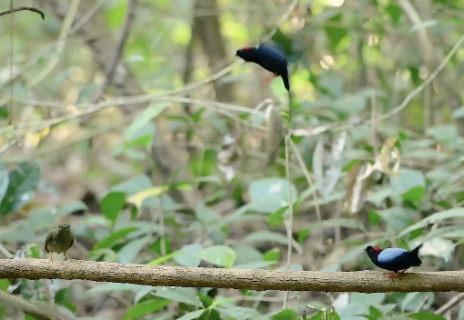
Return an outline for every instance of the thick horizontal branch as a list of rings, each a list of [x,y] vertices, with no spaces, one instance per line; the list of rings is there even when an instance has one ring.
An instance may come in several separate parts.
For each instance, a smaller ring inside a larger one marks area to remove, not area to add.
[[[391,281],[384,273],[371,271],[347,272],[278,271],[266,270],[207,268],[191,268],[167,266],[152,266],[133,264],[123,264],[77,260],[56,260],[50,261],[46,259],[1,259],[0,264],[0,278],[55,279],[65,279],[70,280],[79,279],[100,282],[127,283],[155,286],[204,287],[247,289],[259,291],[269,290],[292,291],[347,292],[430,292],[451,291],[464,292],[464,271],[431,272],[425,273],[413,273],[401,275]]]
[[[20,11],[31,11],[37,13],[41,16],[44,21],[45,19],[45,13],[40,10],[33,7],[27,6],[20,6],[22,7],[17,7],[9,9],[1,10],[0,11],[0,16],[2,16],[8,14],[9,14]]]

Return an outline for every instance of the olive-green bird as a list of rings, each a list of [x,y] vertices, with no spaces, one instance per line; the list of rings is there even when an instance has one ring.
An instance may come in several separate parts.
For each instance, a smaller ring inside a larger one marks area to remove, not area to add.
[[[66,251],[69,250],[74,243],[74,237],[70,229],[70,224],[60,224],[57,228],[50,231],[46,238],[44,247],[45,251],[49,253],[49,258],[51,262],[53,252],[58,253],[64,253],[64,260],[67,260]]]

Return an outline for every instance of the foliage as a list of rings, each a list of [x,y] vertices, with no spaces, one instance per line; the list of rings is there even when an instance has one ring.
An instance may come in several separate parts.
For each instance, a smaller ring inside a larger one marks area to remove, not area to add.
[[[235,84],[234,105],[212,100],[208,85],[194,88],[191,99],[174,90],[182,87],[179,65],[194,33],[189,26],[196,9],[192,1],[158,1],[138,3],[135,21],[121,60],[150,98],[150,103],[139,109],[133,97],[115,98],[92,114],[92,125],[78,124],[99,84],[92,70],[95,60],[82,38],[70,37],[64,53],[58,50],[43,54],[13,86],[15,105],[13,116],[16,126],[8,126],[8,99],[0,103],[0,148],[18,140],[21,144],[3,151],[0,170],[0,256],[45,258],[42,247],[47,231],[62,220],[70,221],[80,248],[73,247],[69,256],[89,260],[194,267],[350,271],[374,268],[363,250],[367,245],[413,247],[421,243],[422,270],[451,270],[460,267],[464,232],[460,223],[464,215],[462,156],[464,117],[459,79],[464,59],[461,48],[429,86],[412,98],[405,108],[375,123],[370,118],[388,113],[425,79],[458,41],[463,1],[429,0],[427,6],[403,7],[399,1],[311,1],[311,11],[301,3],[286,22],[275,31],[271,38],[288,56],[296,108],[288,164],[282,147],[277,163],[265,167],[266,154],[259,147],[265,143],[267,126],[265,108],[255,108],[260,96],[249,72],[257,68],[244,64],[216,82]],[[283,309],[284,293],[237,290],[150,287],[128,284],[79,284],[81,291],[65,281],[0,281],[0,289],[20,295],[27,300],[49,300],[76,317],[103,318],[80,310],[103,307],[103,300],[120,309],[107,318],[134,319],[312,319],[371,320],[384,319],[447,319],[434,313],[450,297],[432,293],[358,294],[291,293]],[[256,42],[270,16],[280,16],[289,4],[276,8],[277,3],[247,4],[243,1],[218,1],[221,29],[228,51]],[[26,68],[26,61],[59,35],[61,23],[48,14],[43,28],[19,14],[15,15],[14,69]],[[123,24],[127,1],[113,1],[92,17],[111,33],[116,33]],[[286,119],[286,93],[278,78],[263,95],[274,97],[273,103]],[[203,81],[214,71],[205,69],[212,55],[195,51],[196,65],[190,82]],[[39,84],[31,85],[30,77],[36,77],[56,55],[60,61]],[[9,95],[6,63],[0,70],[0,100]],[[452,319],[464,320],[464,306],[452,309]],[[164,139],[167,153],[157,154],[152,147]],[[123,113],[119,105],[131,102],[132,113]],[[434,44],[432,53],[424,51],[428,41]],[[290,169],[291,180],[285,179],[285,165]],[[3,34],[0,41],[8,43],[10,35]],[[420,23],[410,18],[416,14],[424,20]],[[287,261],[287,249],[292,249],[291,260]],[[49,100],[56,108],[45,108]],[[288,221],[293,210],[293,227]],[[8,61],[6,49],[0,55]],[[112,88],[127,84],[125,79]]]

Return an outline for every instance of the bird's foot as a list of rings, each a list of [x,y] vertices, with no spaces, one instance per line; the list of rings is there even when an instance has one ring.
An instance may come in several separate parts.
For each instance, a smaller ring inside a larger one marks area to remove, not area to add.
[[[404,269],[399,272],[402,274],[406,273],[405,272],[408,268]]]
[[[263,86],[270,83],[273,79],[279,76],[278,74],[273,74],[271,75],[266,77],[261,80],[261,85]]]
[[[50,263],[53,259],[52,258],[52,253],[50,253],[49,256],[49,261]]]
[[[387,272],[386,274],[389,279],[392,280],[397,276],[397,273],[391,273]]]

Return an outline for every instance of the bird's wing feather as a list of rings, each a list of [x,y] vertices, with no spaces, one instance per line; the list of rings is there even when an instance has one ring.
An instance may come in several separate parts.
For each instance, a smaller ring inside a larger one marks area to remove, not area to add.
[[[46,252],[49,252],[48,245],[51,240],[52,240],[53,234],[50,232],[47,236],[45,242],[44,248]]]
[[[395,259],[399,257],[406,252],[407,252],[407,250],[400,248],[388,248],[383,250],[382,250],[378,256],[378,262],[382,263],[386,263],[390,262]]]

